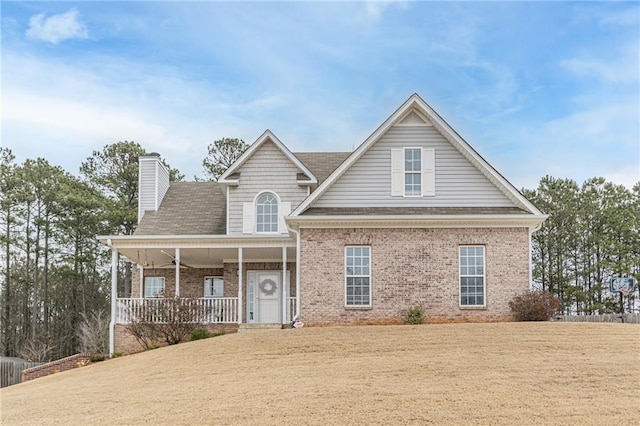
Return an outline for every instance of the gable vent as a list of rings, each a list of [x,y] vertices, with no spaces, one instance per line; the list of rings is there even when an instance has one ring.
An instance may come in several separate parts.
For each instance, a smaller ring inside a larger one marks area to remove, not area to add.
[[[432,124],[424,119],[414,110],[413,110],[403,118],[397,125],[406,126],[432,126]]]

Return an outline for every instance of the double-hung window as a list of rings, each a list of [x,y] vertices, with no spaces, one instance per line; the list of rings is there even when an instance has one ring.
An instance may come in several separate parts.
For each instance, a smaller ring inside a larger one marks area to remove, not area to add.
[[[369,246],[347,246],[345,249],[345,265],[346,287],[345,285],[346,296],[345,305],[348,307],[367,307],[371,306],[371,250]]]
[[[204,278],[204,297],[224,297],[224,286],[222,277],[216,277],[208,276]]]
[[[263,193],[256,199],[256,232],[261,233],[265,233],[278,232],[278,200],[273,193]]]
[[[459,246],[459,253],[460,277],[460,306],[467,307],[486,307],[485,263],[485,246]]]
[[[145,277],[145,294],[144,292],[145,297],[160,297],[164,291],[165,283],[165,277]]]
[[[422,150],[419,148],[404,148],[404,192],[405,196],[422,196]]]
[[[435,188],[435,148],[418,147],[391,148],[391,191],[390,195],[393,197],[431,197],[436,195]]]

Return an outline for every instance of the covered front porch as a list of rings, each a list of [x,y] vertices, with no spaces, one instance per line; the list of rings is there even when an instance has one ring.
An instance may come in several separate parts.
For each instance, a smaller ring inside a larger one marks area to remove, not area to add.
[[[299,271],[295,238],[278,236],[260,238],[236,237],[197,237],[191,236],[167,238],[124,236],[105,239],[105,243],[112,248],[112,275],[111,350],[114,346],[114,330],[116,325],[126,325],[139,321],[168,322],[177,320],[176,315],[189,311],[193,316],[179,319],[206,325],[259,324],[290,324],[299,314]],[[131,294],[117,294],[118,263],[121,256],[133,263]]]
[[[130,324],[138,320],[143,320],[153,322],[161,322],[174,320],[163,315],[168,309],[168,305],[172,299],[162,298],[118,298],[116,324]],[[199,324],[241,324],[238,306],[238,297],[217,297],[215,298],[183,298],[180,302],[183,306],[203,312]],[[285,301],[284,323],[291,323],[296,317],[296,297],[287,297]],[[280,320],[272,322],[250,320],[248,323],[280,323]]]

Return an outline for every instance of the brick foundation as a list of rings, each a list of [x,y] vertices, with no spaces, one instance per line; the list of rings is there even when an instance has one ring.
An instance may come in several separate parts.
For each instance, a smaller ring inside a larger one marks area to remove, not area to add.
[[[301,274],[301,317],[305,324],[312,326],[343,324],[402,324],[407,307],[424,306],[427,322],[478,321],[501,321],[513,319],[507,303],[517,294],[529,288],[529,235],[527,228],[404,229],[350,229],[302,229],[300,262]],[[345,308],[344,249],[346,245],[371,245],[372,275],[371,279],[372,303],[371,308]],[[484,245],[486,269],[486,309],[466,309],[459,306],[459,245]]]
[[[91,358],[96,354],[86,353],[80,353],[58,360],[27,369],[22,371],[21,376],[21,381],[24,382],[68,370],[81,367],[91,363]]]

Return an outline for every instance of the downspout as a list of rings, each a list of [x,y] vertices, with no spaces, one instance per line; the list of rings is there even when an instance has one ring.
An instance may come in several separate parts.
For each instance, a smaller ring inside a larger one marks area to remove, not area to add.
[[[532,234],[537,231],[542,227],[542,221],[539,224],[532,228],[531,226],[529,229],[529,242],[528,240],[529,249],[528,253],[529,257],[529,290],[533,290],[533,253]]]

